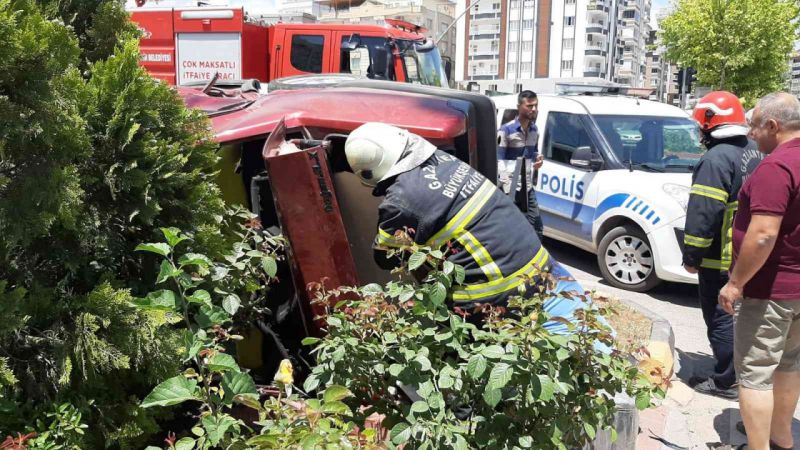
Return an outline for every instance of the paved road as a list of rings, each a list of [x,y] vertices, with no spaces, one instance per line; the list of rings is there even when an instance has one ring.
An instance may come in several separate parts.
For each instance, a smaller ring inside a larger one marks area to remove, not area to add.
[[[745,437],[733,428],[740,417],[737,403],[695,393],[682,382],[697,374],[709,373],[713,365],[713,359],[705,332],[705,325],[697,303],[695,286],[669,283],[665,283],[645,294],[629,292],[612,287],[603,280],[597,268],[596,256],[576,248],[551,240],[546,240],[545,245],[557,260],[564,264],[586,289],[594,290],[622,299],[628,304],[646,308],[668,320],[673,328],[676,340],[676,376],[667,398],[658,413],[664,417],[661,426],[642,423],[641,433],[662,439],[660,444],[655,438],[646,443],[646,447],[660,450],[707,449],[709,443],[719,442],[736,444],[745,442]],[[800,444],[800,407],[795,414],[794,430],[796,446]]]

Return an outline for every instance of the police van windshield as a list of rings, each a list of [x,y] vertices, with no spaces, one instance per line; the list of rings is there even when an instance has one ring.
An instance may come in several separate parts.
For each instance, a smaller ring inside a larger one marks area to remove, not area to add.
[[[700,142],[699,129],[693,120],[686,118],[635,116],[595,115],[594,119],[619,160],[636,167],[642,167],[657,171],[684,171],[691,172],[694,166],[702,155],[704,148]]]

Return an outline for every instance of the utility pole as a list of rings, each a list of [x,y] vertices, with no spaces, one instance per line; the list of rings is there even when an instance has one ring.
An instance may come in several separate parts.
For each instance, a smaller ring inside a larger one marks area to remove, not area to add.
[[[686,95],[686,82],[688,69],[683,69],[681,72],[682,79],[680,83],[680,108],[685,109],[687,100]]]

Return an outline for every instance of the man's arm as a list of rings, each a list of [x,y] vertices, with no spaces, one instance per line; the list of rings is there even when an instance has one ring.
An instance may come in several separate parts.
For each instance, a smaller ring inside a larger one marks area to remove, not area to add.
[[[742,297],[742,289],[763,266],[774,248],[779,232],[783,216],[753,215],[745,235],[733,270],[730,274],[729,280],[725,287],[720,291],[719,302],[723,309],[730,314],[734,314],[733,304]]]
[[[395,234],[399,231],[404,231],[408,233],[413,240],[418,224],[418,219],[412,214],[408,213],[405,209],[385,200],[379,207],[379,217],[378,232],[373,243],[374,259],[377,265],[383,269],[390,270],[398,266],[401,262],[397,256],[387,257],[389,250],[396,249],[408,244]]]

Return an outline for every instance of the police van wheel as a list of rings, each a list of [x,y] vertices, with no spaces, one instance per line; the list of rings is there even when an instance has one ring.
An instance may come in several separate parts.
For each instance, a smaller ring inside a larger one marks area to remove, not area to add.
[[[630,225],[622,225],[611,230],[603,237],[599,245],[597,257],[600,270],[605,280],[614,286],[623,289],[638,292],[644,292],[650,290],[660,283],[655,273],[654,256],[649,241],[644,233],[637,227]]]

